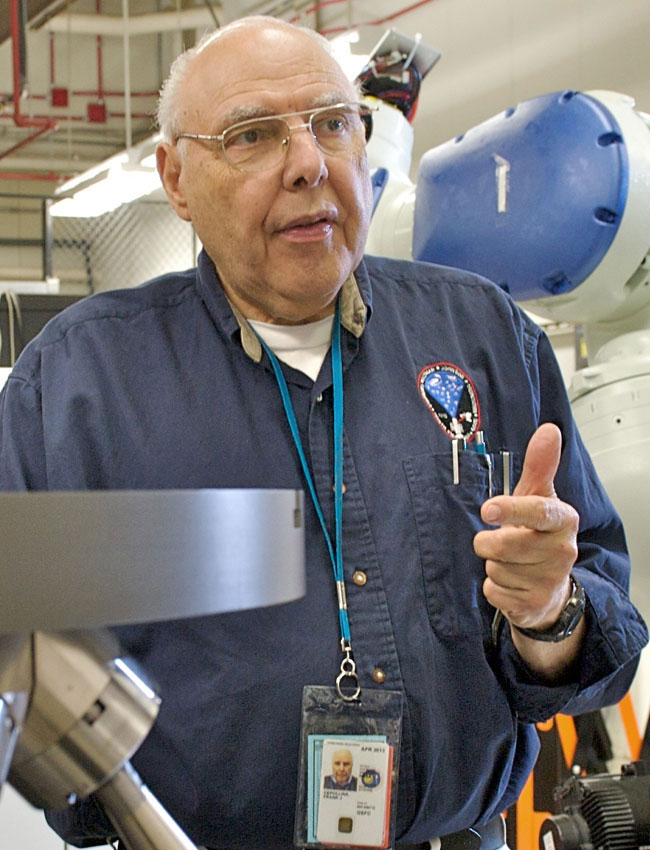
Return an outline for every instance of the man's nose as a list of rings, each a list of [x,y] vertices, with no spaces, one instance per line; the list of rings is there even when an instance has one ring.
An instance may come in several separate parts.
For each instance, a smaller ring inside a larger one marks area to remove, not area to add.
[[[311,130],[309,123],[304,123],[289,127],[288,147],[285,158],[284,179],[285,188],[296,188],[303,185],[312,186],[318,185],[326,179],[328,175],[324,154]]]

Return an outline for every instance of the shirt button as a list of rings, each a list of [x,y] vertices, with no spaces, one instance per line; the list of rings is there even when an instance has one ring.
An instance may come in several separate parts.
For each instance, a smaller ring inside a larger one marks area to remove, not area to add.
[[[355,585],[359,587],[363,587],[367,582],[367,576],[365,572],[358,570],[354,572],[352,579]]]
[[[319,403],[323,401],[323,394],[321,393],[319,393],[316,398],[316,401]]]
[[[345,483],[343,483],[342,486],[341,490],[342,494],[345,494],[347,491],[347,487]],[[335,485],[332,485],[332,491],[335,492]]]
[[[375,667],[372,673],[372,678],[375,682],[379,684],[383,684],[386,679],[386,674],[380,667]]]

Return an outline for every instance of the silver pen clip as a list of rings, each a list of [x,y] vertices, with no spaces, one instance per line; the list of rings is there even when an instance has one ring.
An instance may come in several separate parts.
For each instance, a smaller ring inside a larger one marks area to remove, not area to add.
[[[460,467],[459,452],[465,449],[466,442],[463,437],[452,438],[452,462],[453,484],[457,486],[460,482]]]
[[[511,453],[508,451],[502,451],[501,453],[503,477],[503,495],[511,495]]]

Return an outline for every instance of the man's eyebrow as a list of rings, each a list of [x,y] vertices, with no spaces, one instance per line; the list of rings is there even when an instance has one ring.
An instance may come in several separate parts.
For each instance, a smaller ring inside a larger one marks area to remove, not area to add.
[[[314,100],[311,108],[315,109],[320,107],[333,105],[339,103],[346,103],[355,102],[356,98],[350,99],[349,94],[342,93],[341,91],[335,91],[318,97]]]
[[[271,116],[275,114],[272,109],[258,105],[249,105],[245,106],[239,106],[234,108],[221,118],[220,124],[225,128],[233,124],[252,119]]]
[[[235,107],[222,118],[219,123],[224,129],[234,124],[251,119],[273,116],[279,114],[270,107],[259,105],[244,105]],[[345,103],[350,102],[349,97],[339,91],[322,95],[314,99],[309,107],[301,112],[308,112],[315,109],[340,103]]]

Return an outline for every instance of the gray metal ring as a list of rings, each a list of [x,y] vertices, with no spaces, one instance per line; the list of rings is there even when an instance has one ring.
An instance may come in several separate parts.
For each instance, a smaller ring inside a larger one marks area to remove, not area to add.
[[[353,670],[349,672],[342,670],[336,678],[336,688],[339,695],[344,701],[356,701],[360,695],[361,689],[359,677]],[[355,688],[352,695],[347,695],[343,693],[341,685],[346,678],[354,679],[355,684]]]

